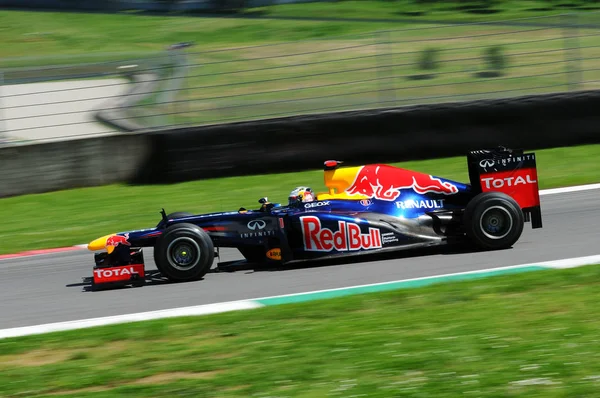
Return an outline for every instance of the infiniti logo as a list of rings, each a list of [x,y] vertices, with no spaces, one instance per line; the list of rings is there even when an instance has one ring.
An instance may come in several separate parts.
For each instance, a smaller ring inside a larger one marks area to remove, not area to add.
[[[492,159],[483,159],[485,160],[481,160],[479,164],[481,167],[486,168],[491,167],[495,165],[495,161]]]
[[[253,230],[261,230],[265,228],[266,224],[267,223],[263,220],[251,220],[247,225],[248,229]]]

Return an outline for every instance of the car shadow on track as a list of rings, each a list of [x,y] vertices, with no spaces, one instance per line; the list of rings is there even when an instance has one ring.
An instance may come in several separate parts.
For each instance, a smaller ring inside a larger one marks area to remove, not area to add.
[[[438,255],[450,255],[476,253],[482,251],[469,245],[455,244],[456,245],[438,246],[427,248],[418,248],[401,251],[394,251],[379,253],[362,254],[357,256],[301,261],[280,266],[276,265],[261,265],[248,263],[244,260],[238,260],[223,262],[209,271],[207,275],[218,273],[230,273],[251,274],[257,272],[281,272],[293,270],[323,267],[331,267],[362,263],[391,260],[399,260],[417,257],[432,257]],[[94,292],[106,290],[129,289],[138,286],[124,285],[105,286],[101,288],[93,286],[92,277],[84,277],[81,283],[66,284],[66,288],[81,287],[83,292]],[[172,282],[162,275],[157,269],[146,270],[145,280],[143,286],[147,287],[169,284],[197,282],[205,279],[203,278],[195,281],[185,282]]]
[[[233,272],[238,272],[245,271],[245,273],[264,272],[279,272],[293,270],[346,265],[351,264],[391,260],[399,260],[417,257],[431,257],[437,255],[445,255],[468,254],[484,251],[467,244],[456,244],[445,246],[437,246],[426,248],[418,248],[399,251],[394,251],[379,253],[371,253],[352,256],[347,256],[336,258],[300,261],[280,266],[276,265],[261,265],[246,263],[242,261],[232,261],[220,264],[218,268],[211,269],[210,273]]]

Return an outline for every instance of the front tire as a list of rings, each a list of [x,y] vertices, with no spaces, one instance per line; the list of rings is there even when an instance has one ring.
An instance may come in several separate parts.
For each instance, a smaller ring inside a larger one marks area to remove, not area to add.
[[[214,246],[211,239],[203,229],[193,224],[182,223],[171,226],[165,232],[158,240],[154,249],[154,254],[156,265],[160,272],[170,280],[180,282],[197,280],[203,277],[210,269],[214,260]]]
[[[184,212],[174,212],[167,215],[167,219],[171,219],[178,218],[193,216],[193,214],[192,213]],[[153,253],[154,261],[158,271],[162,274],[164,274],[162,267],[159,265],[159,261],[157,258],[158,254],[157,250],[154,250],[154,255]]]
[[[463,220],[467,235],[474,244],[483,249],[488,250],[497,250],[510,248],[521,236],[524,226],[524,216],[522,210],[513,198],[503,193],[497,192],[487,192],[479,194],[469,202],[465,210],[464,216]]]

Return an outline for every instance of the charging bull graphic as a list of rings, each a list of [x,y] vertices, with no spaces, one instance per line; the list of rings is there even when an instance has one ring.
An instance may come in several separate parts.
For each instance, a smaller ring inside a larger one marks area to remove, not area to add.
[[[407,189],[412,188],[415,192],[420,194],[431,193],[436,193],[448,195],[457,193],[458,189],[455,185],[426,174],[410,172],[393,167],[382,165],[370,165],[368,166],[363,166],[357,174],[355,181],[346,191],[349,195],[364,195],[370,198],[374,198],[389,201],[394,201],[400,194],[400,189]]]
[[[127,233],[123,235],[125,236],[115,235],[111,236],[107,239],[106,244],[107,247],[115,247],[121,244],[129,246],[131,246],[130,242],[128,241],[129,237],[129,233]]]

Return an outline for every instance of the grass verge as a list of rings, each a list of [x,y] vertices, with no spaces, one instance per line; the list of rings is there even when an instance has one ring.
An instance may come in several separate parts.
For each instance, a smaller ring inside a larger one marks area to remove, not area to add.
[[[0,11],[0,52],[4,57],[43,56],[124,52],[136,51],[161,51],[171,44],[194,41],[199,49],[219,48],[228,46],[237,47],[246,44],[291,41],[373,31],[378,29],[402,26],[396,23],[295,21],[262,19],[252,19],[217,17],[209,18],[182,16],[151,16],[124,14],[107,14],[7,11]]]
[[[65,246],[84,243],[108,233],[154,226],[160,220],[159,211],[163,206],[167,212],[184,211],[203,213],[215,211],[236,210],[240,207],[257,208],[259,198],[266,195],[272,202],[285,202],[289,193],[295,186],[308,185],[318,191],[325,191],[322,170],[313,170],[301,172],[202,180],[170,185],[140,186],[115,185],[62,191],[0,199],[0,254],[34,249]],[[549,149],[536,151],[540,189],[600,182],[600,144],[574,147]],[[459,181],[468,181],[465,156],[451,158],[395,163],[399,166]]]
[[[542,271],[382,293],[377,293],[208,316],[162,320],[11,339],[0,341],[0,381],[3,396],[145,397],[150,396],[253,397],[270,396],[303,397],[346,396],[390,397],[523,396],[536,397],[597,396],[600,371],[600,308],[597,304],[600,284],[600,268],[594,265],[575,269]]]
[[[600,10],[598,4],[577,0],[561,2],[537,0],[465,1],[460,2],[444,1],[423,1],[399,0],[393,1],[371,0],[355,0],[339,2],[320,2],[309,5],[300,3],[294,4],[285,4],[253,8],[246,11],[249,16],[253,16],[273,18],[309,18],[322,19],[329,18],[333,20],[347,18],[356,20],[387,21],[391,20],[412,21],[442,21],[455,22],[492,21],[553,15],[566,12],[586,12],[591,13]]]
[[[86,54],[111,53],[114,58],[119,52],[140,51],[161,51],[171,44],[193,41],[201,50],[231,46],[237,47],[245,43],[250,44],[301,40],[369,32],[385,29],[426,26],[432,21],[456,20],[462,22],[460,16],[471,15],[463,22],[482,21],[501,21],[517,18],[544,18],[511,22],[515,26],[525,26],[529,23],[552,25],[561,24],[558,15],[565,12],[565,8],[557,7],[543,12],[540,1],[502,1],[501,8],[507,12],[483,14],[461,12],[455,5],[423,3],[422,7],[442,11],[444,18],[426,18],[423,22],[416,18],[406,18],[402,16],[403,10],[411,6],[409,1],[345,1],[336,3],[324,3],[292,4],[248,9],[246,15],[196,16],[174,15],[154,16],[126,13],[105,14],[97,13],[16,11],[0,10],[0,52],[3,56],[1,66],[10,57],[34,57],[45,56],[58,57],[62,55]],[[568,22],[594,23],[600,18],[600,11],[596,13],[579,13],[577,19]],[[365,22],[334,20],[345,17],[361,17]],[[380,17],[400,17],[397,21],[377,22]],[[310,20],[312,16],[322,18],[333,18],[326,21]],[[251,16],[264,16],[264,19],[246,18]],[[66,57],[62,62],[70,62]]]

